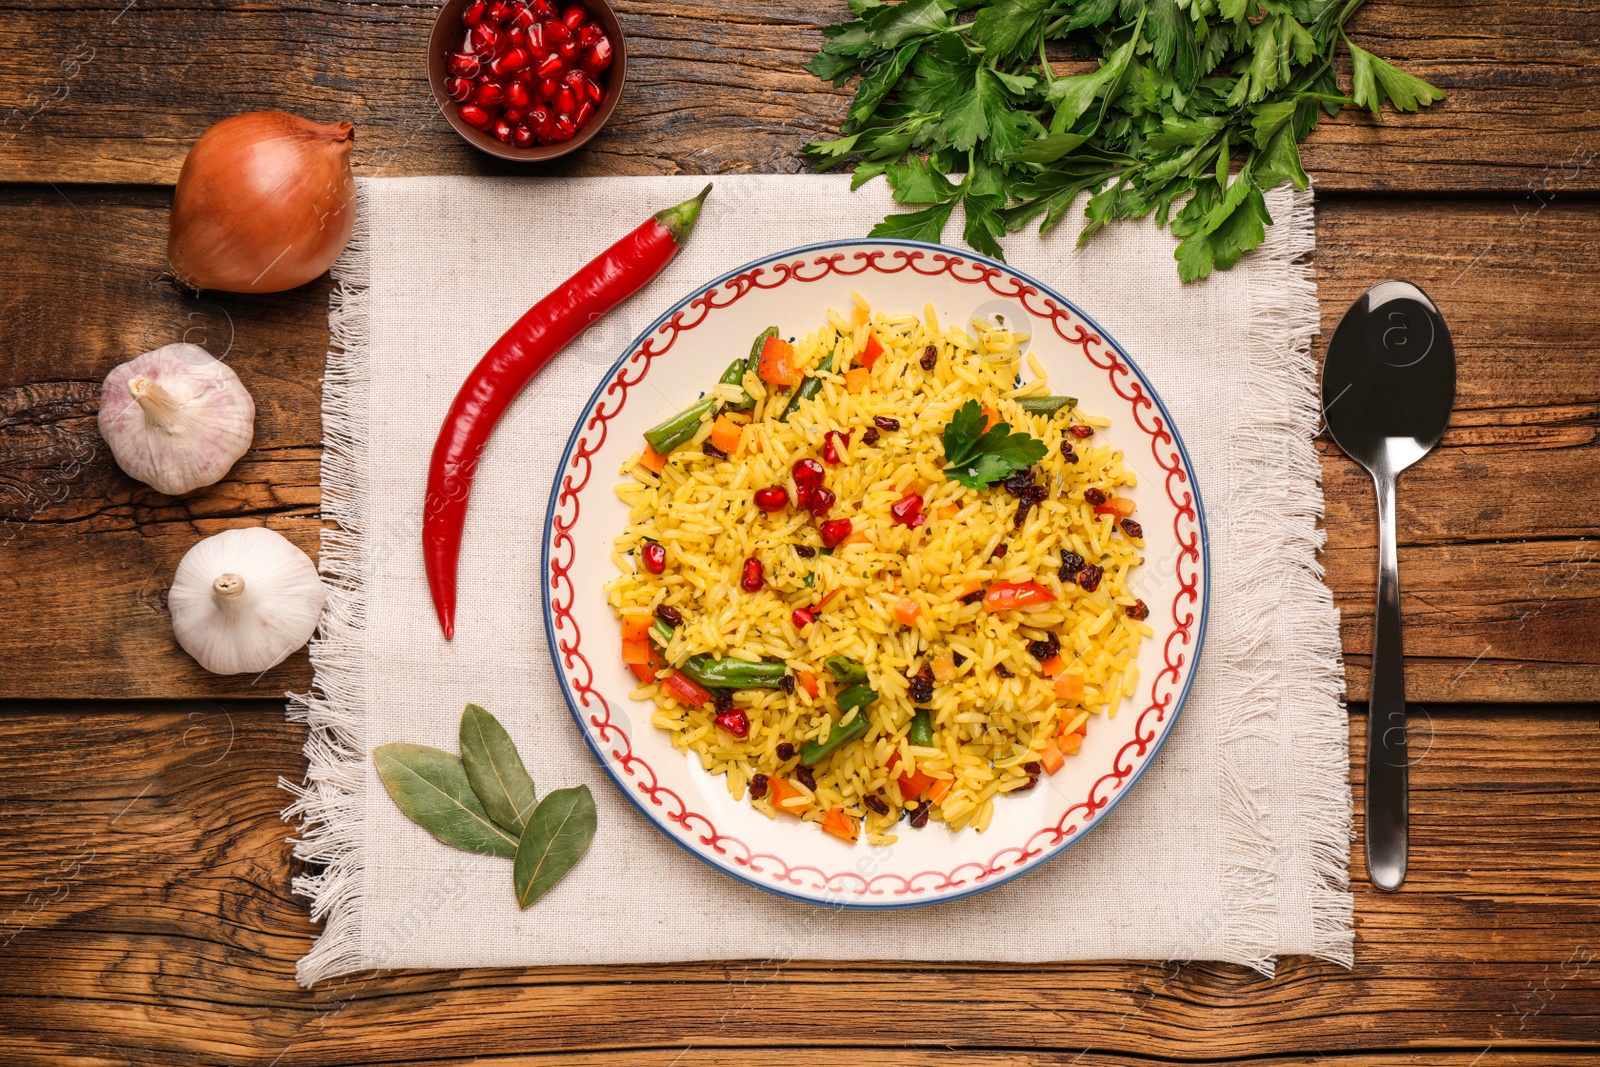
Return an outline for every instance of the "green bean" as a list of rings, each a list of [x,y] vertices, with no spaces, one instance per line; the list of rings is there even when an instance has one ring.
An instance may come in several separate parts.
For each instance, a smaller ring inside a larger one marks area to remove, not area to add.
[[[823,382],[820,376],[808,376],[797,388],[788,405],[777,420],[784,423],[797,411],[801,401],[814,398],[821,390]],[[832,369],[833,356],[831,352],[818,366],[818,372],[826,372]]]
[[[877,698],[877,693],[868,686],[854,686],[839,693],[838,702],[841,713],[841,720],[835,723],[825,740],[808,742],[801,748],[800,761],[807,766],[813,765],[830,755],[841,746],[865,735],[871,727],[865,708]],[[843,721],[852,709],[856,709],[856,716],[847,723]]]
[[[823,666],[843,685],[859,685],[867,682],[867,674],[863,664],[843,655],[832,655],[825,658]]]
[[[916,709],[908,731],[908,739],[911,745],[922,747],[933,747],[933,740],[931,723],[928,709]]]
[[[1016,401],[1023,410],[1033,415],[1053,415],[1064,408],[1076,407],[1077,398],[1062,396],[1033,396],[1020,398]]]
[[[651,638],[663,648],[667,647],[673,637],[674,629],[662,619],[657,618],[653,623],[650,632]]]
[[[754,663],[736,658],[714,658],[698,654],[685,662],[681,670],[696,682],[708,688],[751,689],[781,689],[788,667],[781,661],[765,661]]]
[[[758,369],[759,359],[768,339],[776,339],[781,335],[778,326],[769,326],[758,335],[753,343],[747,364],[750,370]]]
[[[660,455],[664,455],[691,438],[698,431],[704,416],[712,411],[720,401],[715,397],[707,397],[644,433],[644,436],[653,451]]]

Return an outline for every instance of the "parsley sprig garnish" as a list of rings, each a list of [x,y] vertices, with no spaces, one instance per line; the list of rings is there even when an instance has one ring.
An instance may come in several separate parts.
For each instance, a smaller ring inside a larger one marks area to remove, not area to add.
[[[938,241],[958,203],[965,210],[964,240],[981,253],[1002,258],[1001,238],[1039,218],[1041,233],[1058,226],[1080,192],[1092,191],[1080,245],[1113,220],[1154,215],[1181,240],[1174,254],[1185,282],[1228,268],[1263,239],[1268,214],[1262,193],[1284,182],[1308,186],[1297,146],[1320,119],[1351,103],[1377,114],[1384,101],[1405,112],[1443,98],[1442,92],[1351,43],[1342,27],[1365,0],[901,0],[848,0],[857,19],[825,29],[829,40],[807,69],[838,86],[861,74],[841,137],[805,146],[821,170],[855,157],[854,187],[885,174],[897,201],[920,209],[887,217],[871,234]],[[1057,77],[1049,57],[1068,58],[1074,48],[1101,61],[1093,72]],[[1332,61],[1341,42],[1352,58],[1352,84],[1348,96],[1339,88]]]
[[[1023,432],[1012,432],[1009,424],[1002,421],[985,431],[987,416],[976,400],[969,400],[955,412],[943,431],[943,444],[948,466],[944,472],[947,478],[973,489],[984,489],[1018,471],[1025,470],[1044,458],[1048,450],[1044,443]]]

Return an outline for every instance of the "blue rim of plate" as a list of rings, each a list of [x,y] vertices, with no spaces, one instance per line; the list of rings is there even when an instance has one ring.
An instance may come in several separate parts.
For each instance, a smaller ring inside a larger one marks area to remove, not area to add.
[[[1109,332],[1075,303],[1038,279],[1003,262],[966,250],[927,242],[881,238],[854,238],[798,246],[752,260],[696,287],[667,308],[625,347],[601,378],[585,404],[563,450],[549,495],[540,552],[540,598],[551,665],[570,713],[587,747],[623,797],[669,840],[705,865],[759,891],[802,904],[844,910],[881,911],[927,907],[965,899],[998,887],[1054,861],[1098,827],[1132,791],[1155,762],[1181,717],[1201,662],[1209,614],[1211,587],[1209,531],[1199,481],[1181,434],[1163,400],[1139,366]],[[664,827],[633,792],[595,741],[574,698],[556,652],[557,641],[548,580],[553,523],[562,481],[584,424],[609,383],[652,334],[692,300],[742,274],[786,258],[863,245],[897,247],[958,256],[999,269],[1031,285],[1084,321],[1125,361],[1164,418],[1190,480],[1199,522],[1202,587],[1199,621],[1191,666],[1165,728],[1151,753],[1131,779],[1070,841],[1035,861],[1004,874],[985,879],[967,890],[926,900],[881,901],[820,900],[763,883],[697,850]]]

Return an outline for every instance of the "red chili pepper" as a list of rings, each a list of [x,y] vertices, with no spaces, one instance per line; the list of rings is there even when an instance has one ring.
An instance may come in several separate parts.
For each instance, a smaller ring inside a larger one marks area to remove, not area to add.
[[[1024,583],[997,582],[990,585],[984,597],[984,606],[991,611],[1003,611],[1056,600],[1055,594],[1045,587],[1035,582],[1029,581]]]
[[[674,670],[658,683],[666,692],[681,703],[700,708],[711,701],[711,693],[678,670]]]
[[[676,254],[696,222],[710,185],[695,198],[657,213],[589,263],[523,315],[490,349],[467,377],[450,407],[431,457],[423,519],[423,556],[433,601],[446,639],[453,638],[458,560],[470,492],[478,461],[493,429],[518,393],[554,355],[622,300],[652,280]]]

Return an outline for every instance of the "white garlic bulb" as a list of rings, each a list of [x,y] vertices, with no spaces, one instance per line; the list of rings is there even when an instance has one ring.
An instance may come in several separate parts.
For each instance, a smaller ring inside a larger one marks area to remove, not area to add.
[[[281,662],[312,637],[325,602],[325,591],[314,564],[306,554],[279,533],[262,527],[228,530],[198,542],[182,558],[168,594],[168,605],[177,642],[205,669],[217,674],[259,673]]]
[[[234,371],[198,345],[177,342],[139,356],[113,369],[103,384],[98,426],[120,468],[131,476],[168,495],[179,495],[216,483],[249,448],[253,438],[254,402]]]

